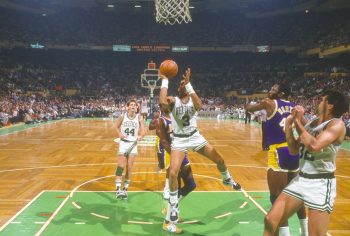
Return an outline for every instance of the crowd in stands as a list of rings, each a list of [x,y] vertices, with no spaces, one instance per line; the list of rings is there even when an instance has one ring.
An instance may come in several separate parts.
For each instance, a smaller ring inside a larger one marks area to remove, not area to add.
[[[128,99],[135,97],[139,100],[150,92],[140,86],[140,75],[149,61],[146,56],[134,54],[120,56],[107,53],[79,52],[57,52],[4,50],[0,57],[0,116],[1,126],[22,122],[27,124],[68,117],[74,118],[81,117],[100,117],[117,116],[125,111],[125,105]],[[241,94],[266,93],[274,83],[284,81],[289,83],[293,92],[293,100],[306,108],[307,114],[311,117],[315,113],[317,101],[316,97],[326,89],[336,89],[350,95],[350,81],[348,67],[348,56],[325,61],[309,59],[305,61],[286,55],[258,55],[244,54],[240,55],[212,54],[188,54],[177,57],[182,72],[189,65],[192,70],[191,80],[198,94],[203,98],[204,105],[202,110],[228,114],[227,117],[244,118],[243,106],[248,101],[233,97],[226,98],[224,93],[234,90]],[[180,76],[170,82],[170,90],[174,95]],[[350,129],[350,117],[348,113],[344,117],[344,121]],[[76,92],[70,96],[65,95],[66,89],[71,89]]]

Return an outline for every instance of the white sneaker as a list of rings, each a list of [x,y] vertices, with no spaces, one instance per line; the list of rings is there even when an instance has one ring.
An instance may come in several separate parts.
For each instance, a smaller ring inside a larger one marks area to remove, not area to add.
[[[127,190],[125,189],[121,192],[123,192],[122,199],[127,199],[128,197]]]
[[[163,199],[168,200],[169,200],[170,196],[170,192],[169,188],[164,188],[163,195]]]
[[[117,199],[121,199],[123,194],[123,191],[121,190],[117,190],[116,193],[116,197]]]
[[[125,190],[118,190],[117,189],[116,194],[117,199],[127,199],[128,198],[127,191]]]
[[[178,228],[174,223],[170,222],[168,223],[167,224],[165,220],[162,227],[163,229],[164,230],[169,232],[171,233],[180,234],[184,231],[180,228]]]

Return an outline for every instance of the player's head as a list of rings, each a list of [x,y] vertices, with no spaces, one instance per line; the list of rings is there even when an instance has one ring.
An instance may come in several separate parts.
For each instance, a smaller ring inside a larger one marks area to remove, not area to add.
[[[127,107],[128,111],[131,111],[136,113],[138,108],[138,104],[137,104],[136,100],[132,100],[134,99],[131,100],[127,102]]]
[[[186,96],[188,96],[188,94],[185,87],[185,82],[186,81],[182,80],[181,81],[178,88],[178,93],[180,98],[182,98]]]
[[[329,90],[327,91],[326,91],[322,94],[322,98],[319,104],[318,109],[318,113],[321,114],[325,114],[328,110],[333,116],[334,117],[338,118],[340,117],[349,110],[349,99],[343,94],[337,91]]]
[[[161,114],[169,114],[169,109],[167,107],[162,105],[163,104],[159,104],[159,106]]]
[[[268,93],[268,97],[271,99],[275,99],[280,98],[287,99],[289,97],[290,93],[290,88],[287,84],[281,83],[277,84],[275,84],[273,85]]]
[[[153,114],[153,119],[158,119],[160,115],[160,111],[154,111]]]

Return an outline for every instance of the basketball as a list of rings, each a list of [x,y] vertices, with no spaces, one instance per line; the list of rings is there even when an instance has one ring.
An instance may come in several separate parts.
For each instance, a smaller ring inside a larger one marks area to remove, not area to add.
[[[178,67],[175,61],[171,60],[166,60],[162,62],[160,66],[160,74],[164,75],[169,79],[173,78],[177,75],[178,71]]]

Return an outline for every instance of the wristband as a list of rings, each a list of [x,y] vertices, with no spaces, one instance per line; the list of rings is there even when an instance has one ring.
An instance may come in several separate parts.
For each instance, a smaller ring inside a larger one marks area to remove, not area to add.
[[[188,93],[190,95],[194,93],[195,93],[195,92],[191,84],[192,83],[189,83],[185,85],[186,90]]]
[[[168,89],[169,80],[167,79],[162,79],[161,88],[167,88]]]

